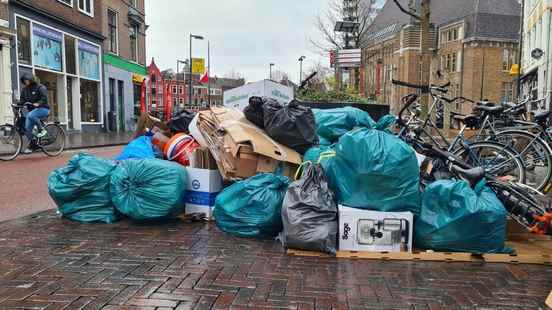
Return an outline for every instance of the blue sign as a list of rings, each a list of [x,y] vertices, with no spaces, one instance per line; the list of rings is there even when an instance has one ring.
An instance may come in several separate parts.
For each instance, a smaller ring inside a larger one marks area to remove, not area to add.
[[[61,33],[39,25],[37,24],[33,24],[33,61],[35,66],[41,67],[57,71],[62,71],[62,48],[61,44],[62,40],[62,35]]]
[[[79,52],[79,67],[80,75],[83,77],[96,80],[100,80],[99,48],[95,46],[79,40],[78,46]]]

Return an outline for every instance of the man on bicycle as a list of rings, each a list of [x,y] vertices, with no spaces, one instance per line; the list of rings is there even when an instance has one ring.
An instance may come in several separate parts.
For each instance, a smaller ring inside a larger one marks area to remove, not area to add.
[[[25,135],[28,140],[28,148],[24,153],[30,153],[35,146],[30,144],[34,143],[33,129],[36,125],[38,130],[37,138],[41,138],[48,133],[41,126],[40,119],[48,117],[50,111],[49,109],[47,88],[39,82],[38,77],[26,73],[21,76],[21,83],[25,85],[21,91],[20,102],[26,105],[29,112],[26,117],[25,126]]]

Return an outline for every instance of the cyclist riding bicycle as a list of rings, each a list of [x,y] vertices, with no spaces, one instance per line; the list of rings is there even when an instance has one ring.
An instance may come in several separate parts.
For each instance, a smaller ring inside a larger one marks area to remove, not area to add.
[[[21,83],[25,85],[21,91],[20,100],[21,103],[25,103],[29,112],[26,116],[25,127],[25,135],[28,141],[24,153],[29,153],[36,149],[33,132],[34,127],[37,126],[38,131],[37,138],[41,138],[47,134],[46,130],[42,128],[40,120],[48,117],[50,110],[48,103],[48,97],[47,88],[43,85],[42,85],[37,77],[30,74],[24,73],[20,79]]]

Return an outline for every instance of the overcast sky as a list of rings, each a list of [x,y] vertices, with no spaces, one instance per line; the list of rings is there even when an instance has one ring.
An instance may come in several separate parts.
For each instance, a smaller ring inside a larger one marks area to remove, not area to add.
[[[147,45],[148,65],[153,56],[161,70],[171,68],[176,69],[176,59],[186,60],[189,56],[189,33],[202,35],[211,42],[211,75],[222,76],[233,69],[243,74],[248,82],[269,78],[269,63],[275,63],[275,70],[280,70],[288,73],[293,81],[297,81],[299,74],[298,58],[304,54],[307,58],[304,63],[304,71],[320,60],[325,65],[329,65],[329,60],[318,55],[309,42],[307,38],[319,36],[314,26],[314,21],[318,13],[326,11],[328,0],[162,0],[146,0],[146,20],[149,27],[147,34]],[[207,41],[193,41],[193,57],[207,57]]]

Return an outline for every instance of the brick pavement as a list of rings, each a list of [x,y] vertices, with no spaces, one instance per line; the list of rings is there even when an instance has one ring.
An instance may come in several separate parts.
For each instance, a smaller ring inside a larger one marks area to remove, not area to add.
[[[545,308],[544,301],[552,287],[551,266],[462,263],[395,262],[358,260],[288,257],[277,242],[269,240],[261,241],[235,238],[222,233],[212,223],[184,223],[180,221],[155,225],[139,225],[126,221],[111,225],[83,225],[59,219],[52,210],[21,219],[0,223],[0,309],[215,309],[277,308],[288,309],[532,309]]]

